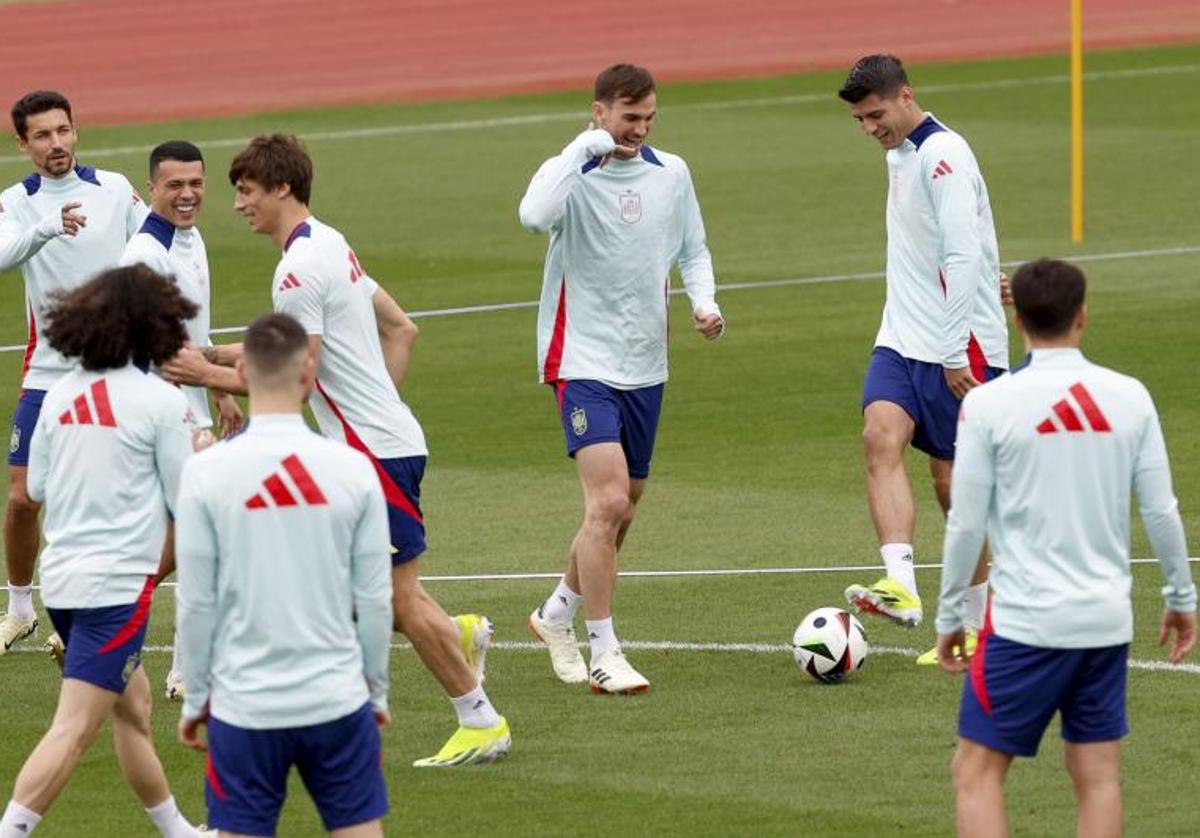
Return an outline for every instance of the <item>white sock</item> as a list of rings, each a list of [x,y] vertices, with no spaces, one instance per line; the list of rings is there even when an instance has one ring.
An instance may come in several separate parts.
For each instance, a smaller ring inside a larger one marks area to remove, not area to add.
[[[914,595],[918,595],[914,569],[914,552],[911,544],[895,543],[881,545],[880,552],[886,567],[887,576],[901,583]]]
[[[16,586],[11,581],[7,584],[9,597],[8,604],[8,613],[25,620],[32,619],[35,615],[32,597],[32,585]]]
[[[14,800],[10,800],[0,822],[0,838],[23,838],[34,831],[42,819],[42,816],[22,806]]]
[[[967,627],[979,632],[982,628],[984,623],[988,597],[988,582],[986,581],[969,587],[965,596],[966,611],[964,621]]]
[[[164,838],[193,838],[198,835],[198,830],[180,812],[173,796],[169,796],[166,800],[152,808],[145,809],[147,814],[155,824]]]
[[[591,620],[586,621],[587,634],[592,658],[593,662],[600,654],[620,648],[613,626],[613,621],[611,617],[604,620],[595,621]]]
[[[481,684],[470,692],[462,696],[456,697],[451,697],[461,726],[471,728],[490,728],[499,723],[500,718],[487,696]]]
[[[179,641],[178,631],[176,630],[174,636],[172,661],[170,673],[175,676],[181,678],[183,670],[182,663],[183,655],[181,645]]]
[[[542,607],[542,617],[548,622],[561,624],[566,623],[571,623],[583,599],[582,595],[570,589],[563,578],[558,584],[552,595],[545,602]]]

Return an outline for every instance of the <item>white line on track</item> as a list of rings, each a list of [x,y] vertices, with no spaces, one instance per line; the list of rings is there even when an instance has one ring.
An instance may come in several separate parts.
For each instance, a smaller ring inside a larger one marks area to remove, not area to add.
[[[675,651],[697,653],[739,653],[783,655],[792,651],[792,646],[784,644],[692,642],[670,641],[632,641],[626,640],[621,643],[623,649],[647,651]],[[1200,675],[1200,664],[1186,663],[1174,664],[1164,661],[1129,659],[1128,664],[1130,669],[1158,672],[1167,672]],[[881,645],[871,645],[870,654],[915,658],[920,654],[920,650],[910,647],[900,647]],[[532,651],[545,649],[542,644],[528,641],[497,641],[492,644],[491,650],[514,651]],[[145,645],[142,652],[155,653],[166,653],[174,651],[170,645]],[[42,650],[33,646],[24,646],[13,650],[9,653],[46,653]],[[406,650],[413,648],[407,643],[393,643],[391,649]]]
[[[571,121],[580,123],[583,118],[580,111],[574,110],[467,120],[397,124],[369,128],[299,133],[308,142],[369,139],[390,136],[471,131]],[[837,104],[832,91],[768,97],[756,97],[677,105],[667,108],[667,112],[707,111],[822,103]],[[922,94],[953,93],[1018,88],[1028,86],[1067,84],[1070,76],[1061,74],[921,86]],[[1088,72],[1083,75],[1086,81],[1096,81],[1194,74],[1200,71],[1200,65],[1186,64],[1157,67]],[[82,155],[87,159],[105,158],[146,153],[152,149],[152,145],[127,145],[88,150]],[[238,147],[249,142],[248,136],[196,141],[206,149]],[[28,159],[23,155],[0,156],[0,164],[23,162]]]
[[[716,288],[721,292],[826,284],[844,282],[878,280],[885,276],[881,271],[779,279],[736,283],[721,283]],[[1072,255],[1067,258],[1076,263],[1087,263],[1141,258],[1153,258],[1195,254],[1200,253],[1200,245],[1181,245],[1166,248],[1108,252]],[[537,308],[539,301],[532,300],[516,302],[491,304],[408,312],[409,316],[415,318],[442,317]],[[214,335],[237,334],[245,331],[246,326],[214,328],[209,332]],[[0,345],[0,353],[26,352],[27,344]],[[1006,260],[1001,263],[1002,267],[1018,266],[1028,259]],[[685,293],[684,289],[674,288],[669,293],[674,296]]]

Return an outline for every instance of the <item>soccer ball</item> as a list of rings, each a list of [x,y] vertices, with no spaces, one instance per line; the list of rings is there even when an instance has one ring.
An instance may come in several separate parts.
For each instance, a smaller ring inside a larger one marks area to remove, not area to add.
[[[840,682],[862,667],[867,657],[869,648],[865,631],[856,617],[839,608],[827,607],[814,610],[803,619],[793,635],[793,654],[798,667],[820,682],[827,683]]]

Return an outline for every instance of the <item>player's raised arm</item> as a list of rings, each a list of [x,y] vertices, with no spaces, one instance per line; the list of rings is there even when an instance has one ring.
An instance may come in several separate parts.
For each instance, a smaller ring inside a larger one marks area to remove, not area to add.
[[[13,213],[5,211],[0,200],[0,272],[6,272],[22,265],[41,250],[45,244],[60,236],[75,236],[86,224],[86,218],[80,211],[81,203],[72,201],[65,203],[59,210],[48,213],[31,224],[24,225],[14,217]]]
[[[602,129],[590,128],[581,133],[565,147],[560,154],[545,161],[533,177],[519,206],[519,217],[522,225],[533,232],[546,232],[559,223],[565,213],[567,201],[584,165],[594,158],[602,158],[613,152],[616,145],[611,134]]]

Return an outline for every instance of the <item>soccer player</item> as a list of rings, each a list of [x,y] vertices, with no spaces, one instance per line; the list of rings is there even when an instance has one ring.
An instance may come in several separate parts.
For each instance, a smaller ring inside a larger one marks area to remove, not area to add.
[[[388,810],[379,728],[387,724],[391,601],[388,516],[373,465],[366,456],[308,430],[300,411],[316,381],[317,368],[304,328],[288,314],[266,314],[248,328],[237,371],[249,385],[251,421],[245,433],[196,455],[184,468],[177,518],[177,620],[179,641],[185,645],[185,702],[179,728],[182,744],[202,749],[197,728],[208,723],[207,822],[223,834],[275,835],[291,767],[296,765],[328,831],[344,838],[382,835],[381,819]]]
[[[0,625],[0,655],[36,630],[37,620],[33,605],[32,582],[39,541],[39,505],[26,494],[29,443],[46,391],[71,369],[72,363],[48,346],[43,328],[53,292],[75,289],[104,269],[117,265],[126,242],[140,225],[146,209],[125,176],[78,164],[75,155],[77,136],[69,102],[60,93],[36,90],[19,99],[10,110],[19,148],[31,159],[34,173],[0,193],[0,273],[20,267],[24,278],[29,337],[24,363],[22,388],[13,419],[9,456],[9,488],[5,524],[5,544],[9,593],[7,613]]]
[[[151,739],[151,687],[140,660],[154,588],[160,560],[184,462],[192,452],[192,428],[185,397],[179,390],[147,372],[149,365],[168,360],[187,338],[183,321],[195,315],[195,308],[170,281],[141,266],[111,269],[69,293],[44,312],[39,328],[58,358],[78,358],[79,365],[61,377],[46,393],[30,446],[27,487],[31,500],[45,503],[47,544],[40,561],[44,604],[67,649],[57,710],[50,727],[23,766],[0,825],[0,838],[25,837],[34,830],[68,781],[80,759],[111,719],[115,749],[122,773],[162,835],[172,838],[202,834],[178,812]]]
[[[865,379],[862,401],[868,501],[887,575],[872,586],[853,585],[845,590],[847,601],[855,608],[913,628],[924,616],[914,573],[915,504],[903,458],[909,444],[927,454],[938,503],[947,511],[959,402],[971,388],[1000,374],[1008,367],[1007,327],[1000,297],[998,252],[987,188],[975,158],[965,139],[918,105],[901,61],[892,55],[869,55],[856,62],[838,93],[863,129],[885,149],[888,169],[886,303]],[[969,651],[982,624],[987,594],[987,562],[982,552],[968,599]],[[932,649],[919,663],[937,663]]]
[[[291,314],[304,326],[317,366],[316,396],[310,404],[322,433],[367,454],[374,464],[388,508],[391,537],[393,608],[396,628],[409,638],[417,653],[448,694],[458,713],[459,727],[437,754],[414,763],[419,767],[458,765],[491,761],[507,752],[512,740],[507,722],[493,707],[482,685],[486,651],[492,632],[490,621],[476,614],[450,618],[419,583],[419,557],[426,549],[425,531],[419,500],[427,452],[422,428],[398,392],[406,376],[417,329],[395,300],[365,272],[343,235],[313,217],[308,207],[313,173],[311,158],[294,136],[264,135],[253,140],[232,162],[229,177],[236,190],[235,206],[255,232],[270,236],[283,253],[274,276],[272,292],[275,311]],[[230,392],[244,392],[245,385],[230,366],[242,353],[241,344],[224,344],[199,352],[190,348],[163,369],[177,380]]]
[[[188,339],[195,346],[210,347],[210,274],[205,244],[196,224],[205,194],[206,179],[202,154],[194,144],[184,141],[169,141],[154,148],[150,154],[148,188],[151,210],[138,231],[128,242],[121,257],[121,264],[145,264],[159,274],[173,278],[185,296],[197,306],[197,314],[187,321]],[[213,426],[208,391],[203,388],[187,386],[184,391],[196,421],[197,443],[211,442],[209,430]],[[226,436],[239,430],[243,416],[237,402],[231,395],[217,391],[212,394],[219,410],[222,436]],[[171,668],[166,678],[165,693],[168,699],[181,700],[183,691],[181,645],[176,641]]]
[[[967,669],[955,648],[963,644],[963,600],[986,532],[993,550],[991,607],[964,686],[953,769],[960,836],[1008,835],[1002,784],[1014,756],[1034,756],[1051,717],[1060,712],[1066,762],[1078,803],[1078,835],[1099,838],[1121,834],[1120,739],[1126,735],[1126,681],[1128,648],[1133,632],[1129,555],[1130,489],[1137,493],[1143,524],[1166,581],[1159,643],[1174,637],[1168,659],[1179,663],[1196,644],[1196,595],[1161,427],[1151,396],[1140,381],[1089,362],[1079,349],[1086,319],[1084,274],[1068,262],[1043,259],[1022,266],[1011,279],[1017,322],[1031,356],[1026,367],[967,394],[962,406],[937,623],[939,663],[951,673]]]
[[[574,458],[584,495],[583,521],[570,547],[567,571],[552,594],[530,615],[529,630],[548,647],[554,673],[567,684],[588,681],[593,692],[628,694],[647,691],[651,684],[625,659],[614,629],[612,607],[619,551],[646,486],[667,373],[668,270],[677,262],[692,306],[694,328],[709,341],[719,337],[725,325],[715,299],[715,279],[704,227],[689,170],[683,159],[646,144],[657,110],[655,82],[647,69],[620,63],[602,71],[595,81],[591,126],[537,170],[520,204],[519,219],[528,230],[550,233],[538,322],[538,361],[541,381],[554,388],[568,455]],[[582,603],[592,659],[586,665],[575,641],[573,621]]]

